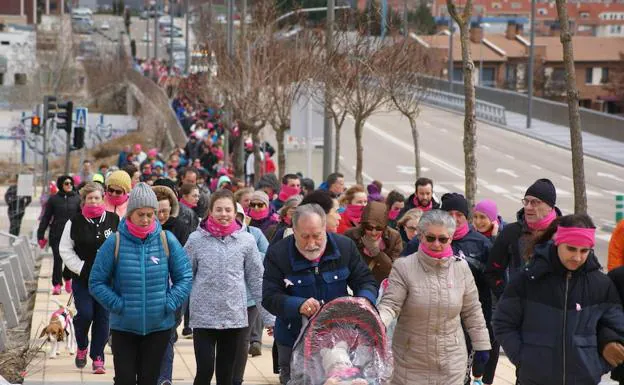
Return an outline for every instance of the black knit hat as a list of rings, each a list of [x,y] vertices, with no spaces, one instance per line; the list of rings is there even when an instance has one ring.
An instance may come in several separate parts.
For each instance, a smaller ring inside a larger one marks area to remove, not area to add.
[[[535,181],[526,191],[525,196],[529,195],[539,199],[548,204],[549,206],[554,207],[556,203],[556,190],[554,185],[549,179],[543,178]]]
[[[456,193],[445,193],[441,198],[441,210],[449,212],[452,210],[458,211],[462,213],[467,217],[469,216],[468,202],[462,194]]]

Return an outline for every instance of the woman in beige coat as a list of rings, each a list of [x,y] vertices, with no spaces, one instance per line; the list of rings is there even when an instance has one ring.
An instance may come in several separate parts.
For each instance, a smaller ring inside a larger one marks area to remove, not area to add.
[[[378,307],[383,322],[387,327],[394,318],[398,317],[392,344],[395,368],[392,385],[462,385],[466,376],[468,356],[462,323],[472,342],[476,360],[487,362],[491,346],[474,279],[467,262],[454,255],[450,244],[455,228],[455,222],[450,215],[439,210],[433,210],[424,214],[418,225],[420,244],[418,252],[395,261],[389,277],[389,286]]]

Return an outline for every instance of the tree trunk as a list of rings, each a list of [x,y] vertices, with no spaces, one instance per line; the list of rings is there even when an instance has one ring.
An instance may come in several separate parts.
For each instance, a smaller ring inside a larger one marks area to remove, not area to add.
[[[465,22],[459,23],[460,31],[463,70],[464,80],[465,102],[464,136],[463,140],[465,169],[465,196],[470,208],[474,207],[477,188],[477,169],[476,148],[477,144],[476,131],[475,89],[473,77],[474,67],[474,63],[471,56],[470,47],[470,33],[469,29],[470,21],[469,17]]]
[[[414,164],[416,175],[415,173],[415,178],[418,179],[421,173],[420,161],[419,138],[419,133],[418,133],[416,120],[411,116],[407,116],[409,120],[410,124],[413,142],[414,148]]]
[[[254,170],[255,178],[256,182],[261,176],[263,168],[262,165],[260,145],[261,145],[260,140],[259,133],[256,131],[252,131],[252,139],[254,147]]]
[[[563,48],[563,57],[566,74],[566,88],[569,116],[570,137],[571,141],[574,194],[574,212],[577,214],[587,212],[587,201],[584,170],[583,147],[581,122],[580,117],[578,91],[576,87],[576,81],[573,50],[567,10],[567,0],[556,0],[557,9],[561,28],[561,33],[560,38]]]
[[[285,148],[284,144],[286,127],[279,126],[281,127],[276,131],[276,136],[278,155],[278,171],[279,175],[278,179],[281,180],[285,173],[286,163]]]
[[[340,163],[341,139],[340,137],[341,133],[341,126],[336,124],[335,120],[334,122],[335,132],[335,136],[334,161],[334,168],[333,172],[339,172]]]
[[[362,177],[363,169],[363,155],[362,134],[364,123],[364,121],[359,118],[356,118],[355,123],[355,128],[356,150],[356,166],[355,175],[357,184],[363,185],[363,175]]]

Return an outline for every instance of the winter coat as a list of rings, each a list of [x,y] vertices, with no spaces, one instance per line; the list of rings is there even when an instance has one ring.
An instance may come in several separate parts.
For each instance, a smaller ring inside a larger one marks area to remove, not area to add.
[[[481,303],[484,316],[488,325],[490,323],[492,315],[492,298],[490,288],[485,278],[485,270],[492,244],[489,239],[470,226],[469,232],[463,238],[451,241],[451,246],[455,255],[467,261],[472,272],[479,294],[479,299]],[[419,247],[419,240],[417,236],[408,243],[405,249],[401,254],[403,256],[410,255],[417,252]]]
[[[624,344],[624,336],[619,335],[616,331],[604,327],[599,330],[599,351],[602,351],[605,345],[610,342],[619,342],[620,344]],[[611,279],[615,286],[619,295],[619,299],[624,307],[624,267],[620,267],[610,271],[607,276]],[[620,384],[624,383],[624,363],[615,368],[611,372],[611,379],[618,381]]]
[[[620,220],[617,224],[612,234],[609,242],[608,253],[608,271],[610,271],[624,265],[624,220]]]
[[[354,228],[358,226],[358,224],[352,221],[349,217],[346,212],[339,213],[341,218],[336,231],[337,234],[343,234],[348,230],[352,228]]]
[[[121,218],[125,217],[129,200],[128,198],[123,204],[116,206],[109,202],[105,196],[104,201],[104,203],[106,211],[112,212],[116,214]]]
[[[362,216],[362,222],[357,226],[346,231],[344,235],[352,239],[356,244],[360,253],[368,267],[373,273],[378,283],[380,283],[387,278],[391,271],[393,262],[399,257],[403,248],[403,244],[399,233],[394,229],[387,227],[388,220],[385,205],[379,204],[367,205]],[[385,246],[383,250],[380,249],[378,254],[372,256],[366,249],[363,240],[365,233],[362,223],[372,224],[373,226],[386,227],[381,236],[382,241]]]
[[[74,190],[67,193],[63,191],[61,185],[61,190],[56,194],[50,197],[47,202],[44,214],[40,221],[37,234],[37,239],[42,241],[45,237],[45,232],[49,224],[50,227],[49,236],[50,244],[59,244],[64,228],[66,222],[81,211],[80,204],[80,198]]]
[[[435,259],[420,252],[396,260],[390,275],[388,288],[377,307],[384,323],[387,327],[394,318],[398,318],[393,337],[392,346],[394,358],[394,374],[391,384],[396,385],[416,384],[429,385],[460,385],[464,383],[468,358],[464,330],[468,333],[475,351],[487,351],[491,349],[490,341],[473,276],[466,261],[458,257]]]
[[[524,208],[517,212],[517,221],[506,225],[498,235],[492,247],[486,267],[485,278],[497,298],[503,293],[506,283],[518,272],[525,266],[527,249],[533,238],[533,233],[528,227],[524,218]],[[562,216],[561,211],[555,206],[556,216]]]
[[[408,211],[412,209],[417,207],[414,203],[415,193],[412,193],[404,202],[404,208],[400,211],[398,216],[397,217],[397,221],[400,220],[403,215]],[[432,203],[432,209],[439,209],[440,207],[440,203],[436,200],[434,195],[432,198],[433,205]]]
[[[277,220],[273,214],[269,214],[266,218],[259,220],[252,219],[249,224],[251,226],[259,228],[267,238],[268,239],[267,233],[268,235],[269,233],[270,227],[275,224],[278,223]]]
[[[120,219],[116,214],[109,212],[105,212],[100,218],[91,219],[84,217],[82,212],[66,222],[59,245],[59,251],[60,255],[68,269],[72,272],[74,279],[79,279],[88,284],[90,274],[98,250],[106,240],[117,231],[118,226]]]
[[[25,215],[26,208],[32,201],[32,196],[25,196],[17,197],[17,185],[11,185],[7,190],[5,194],[5,201],[8,207],[8,214],[9,218],[21,218]]]
[[[260,302],[262,293],[262,278],[263,272],[262,257],[258,250],[253,235],[244,230],[240,229],[229,236],[216,238],[199,226],[196,231],[192,233],[187,242],[185,248],[191,260],[193,276],[193,281],[190,299],[190,328],[227,329],[243,328],[248,326],[246,284],[249,288],[251,296],[255,301]]]
[[[269,242],[260,229],[242,224],[242,228],[253,236],[256,244],[257,248],[261,255],[263,260],[267,250],[269,246]],[[246,288],[247,296],[247,307],[256,306],[256,301],[252,297],[248,287]]]
[[[120,222],[118,230],[120,241],[117,258],[115,255],[116,236],[109,237],[99,249],[90,275],[89,284],[90,293],[102,306],[110,312],[110,326],[112,330],[128,332],[140,335],[145,335],[158,331],[168,330],[175,326],[175,313],[188,298],[191,288],[192,272],[188,257],[180,244],[171,233],[165,231],[170,255],[166,255],[161,240],[161,227],[157,220],[155,231],[144,240],[139,239],[130,234],[126,225],[126,218]]]
[[[265,259],[265,270],[262,289],[262,306],[276,316],[274,335],[278,344],[292,348],[300,332],[302,325],[302,317],[299,311],[302,304],[309,298],[313,297],[323,304],[336,298],[348,295],[347,286],[352,289],[354,295],[368,299],[372,304],[376,303],[378,284],[359,254],[355,243],[349,238],[335,234],[327,233],[327,245],[319,263],[312,262],[304,258],[296,248],[294,236],[290,236],[269,247]]]
[[[585,264],[575,271],[569,271],[561,264],[555,245],[550,241],[537,247],[530,263],[510,281],[497,305],[493,320],[494,333],[511,362],[518,367],[518,379],[523,385],[578,384],[599,384],[602,375],[610,370],[609,366],[599,354],[597,326],[606,327],[617,332],[620,337],[624,337],[624,316],[616,288],[608,277],[600,271],[601,267],[592,250]]]
[[[272,245],[277,242],[289,235],[293,233],[291,231],[290,234],[286,233],[286,229],[293,229],[283,221],[281,221],[271,226],[270,226],[266,233],[267,233],[267,238],[270,244]]]
[[[169,231],[173,234],[181,245],[184,246],[189,238],[190,234],[195,229],[190,229],[187,225],[179,221],[177,217],[170,216],[166,222],[162,225],[162,229]]]
[[[179,204],[179,212],[176,219],[179,222],[184,226],[189,229],[189,234],[195,231],[198,227],[200,221],[194,210],[188,207],[183,204]]]

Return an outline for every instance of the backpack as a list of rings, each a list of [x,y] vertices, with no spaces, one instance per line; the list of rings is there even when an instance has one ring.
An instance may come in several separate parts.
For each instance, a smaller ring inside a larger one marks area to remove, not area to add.
[[[165,254],[165,257],[168,258],[169,256],[169,248],[166,234],[164,230],[161,230],[160,235],[161,242],[163,246]],[[114,251],[115,263],[116,264],[118,260],[118,256],[120,243],[120,237],[119,232],[115,232],[115,247]]]

